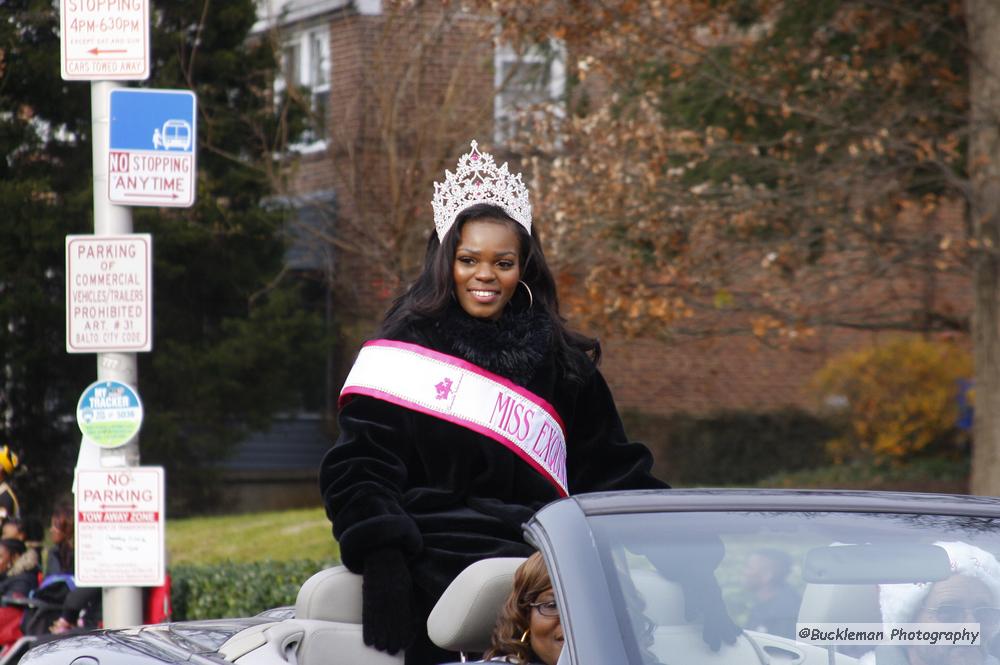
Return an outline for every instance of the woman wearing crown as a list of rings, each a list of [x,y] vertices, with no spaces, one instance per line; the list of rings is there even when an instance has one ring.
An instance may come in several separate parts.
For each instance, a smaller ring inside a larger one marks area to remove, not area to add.
[[[444,183],[436,183],[433,204],[436,232],[430,237],[422,274],[390,307],[376,337],[364,346],[341,392],[340,437],[321,464],[320,485],[344,565],[363,576],[363,628],[365,643],[393,653],[405,647],[407,665],[447,661],[451,655],[434,647],[426,636],[426,616],[445,588],[467,565],[485,557],[528,556],[533,550],[522,539],[521,526],[544,504],[573,492],[666,487],[650,474],[651,456],[645,446],[627,440],[611,394],[596,365],[601,352],[597,342],[568,329],[560,316],[555,284],[532,224],[529,196],[520,174],[512,175],[473,143],[454,174],[447,172]]]

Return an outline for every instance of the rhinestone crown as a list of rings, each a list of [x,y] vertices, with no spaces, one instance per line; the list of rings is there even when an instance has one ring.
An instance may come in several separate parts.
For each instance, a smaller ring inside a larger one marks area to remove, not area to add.
[[[476,204],[485,203],[498,206],[530,233],[531,227],[531,207],[528,191],[521,179],[521,174],[511,175],[506,162],[497,169],[493,155],[479,152],[477,140],[471,142],[471,151],[460,158],[454,175],[446,169],[444,183],[434,183],[435,191],[432,202],[435,226],[439,241],[443,239],[459,214],[464,210]]]

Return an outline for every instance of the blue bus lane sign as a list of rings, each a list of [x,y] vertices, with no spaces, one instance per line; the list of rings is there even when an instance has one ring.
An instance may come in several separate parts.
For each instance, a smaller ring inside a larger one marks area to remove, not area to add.
[[[189,207],[194,203],[196,187],[196,98],[193,92],[182,90],[130,89],[115,89],[110,92],[110,146],[108,160],[108,195],[110,202],[119,205],[165,207]]]
[[[115,448],[126,444],[136,436],[141,426],[143,418],[143,406],[135,389],[127,384],[112,380],[103,380],[92,383],[82,394],[77,407],[77,423],[83,435],[95,444],[104,448]]]

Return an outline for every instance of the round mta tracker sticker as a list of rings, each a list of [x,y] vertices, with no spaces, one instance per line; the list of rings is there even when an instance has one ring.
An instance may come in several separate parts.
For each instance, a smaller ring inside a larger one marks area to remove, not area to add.
[[[127,444],[137,433],[143,420],[143,407],[135,389],[123,382],[112,381],[98,381],[90,385],[81,395],[77,409],[77,422],[82,433],[96,445],[106,448],[114,448]]]

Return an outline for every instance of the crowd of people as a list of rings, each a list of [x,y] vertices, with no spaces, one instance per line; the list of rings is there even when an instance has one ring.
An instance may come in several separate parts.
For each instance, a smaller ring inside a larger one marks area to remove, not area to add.
[[[74,513],[71,503],[58,503],[51,514],[48,531],[49,549],[44,551],[44,531],[41,520],[32,517],[17,497],[13,479],[22,468],[19,457],[8,445],[0,448],[0,648],[7,648],[23,635],[61,634],[72,630],[94,627],[100,621],[100,588],[77,588],[74,582]]]

